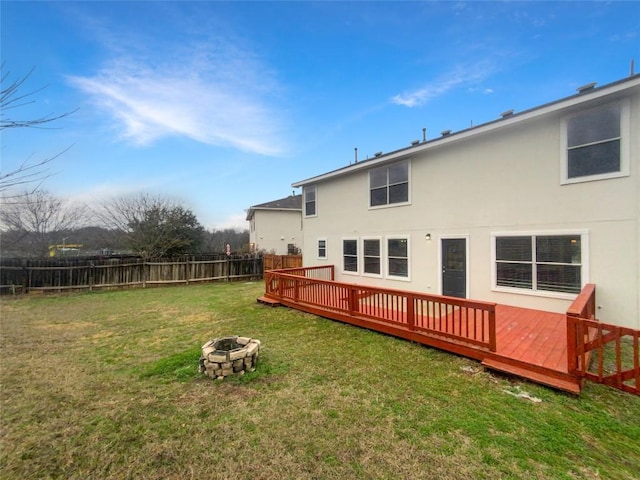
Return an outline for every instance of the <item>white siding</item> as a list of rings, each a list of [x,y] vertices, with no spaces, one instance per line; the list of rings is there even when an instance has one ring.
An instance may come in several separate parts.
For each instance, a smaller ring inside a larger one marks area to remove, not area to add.
[[[301,211],[271,210],[264,210],[255,210],[254,215],[255,231],[251,233],[250,241],[255,244],[256,250],[261,250],[279,255],[287,255],[288,244],[293,244],[298,248],[303,249],[304,241],[302,230]]]
[[[456,141],[433,144],[411,158],[410,183],[410,205],[373,209],[368,208],[368,172],[361,170],[317,182],[318,217],[304,219],[305,243],[314,246],[318,238],[328,238],[327,262],[341,267],[341,239],[405,234],[409,236],[411,273],[410,282],[363,276],[341,275],[341,268],[336,268],[336,280],[385,286],[441,294],[440,238],[448,236],[467,236],[469,256],[467,297],[526,307],[563,312],[571,301],[568,294],[541,296],[524,291],[520,295],[492,290],[492,234],[508,232],[587,232],[588,246],[582,254],[588,281],[596,284],[598,317],[603,321],[640,329],[640,96],[636,93],[631,100],[629,149],[630,153],[630,176],[561,186],[561,125],[564,114],[556,111],[544,116]],[[305,266],[318,264],[317,255],[304,255]]]

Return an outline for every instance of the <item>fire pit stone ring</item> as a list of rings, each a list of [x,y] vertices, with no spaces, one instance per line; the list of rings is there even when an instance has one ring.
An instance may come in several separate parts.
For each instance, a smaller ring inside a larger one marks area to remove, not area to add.
[[[261,343],[260,340],[239,336],[228,336],[211,340],[205,343],[202,347],[202,355],[199,362],[199,371],[214,379],[224,379],[224,377],[235,374],[243,375],[247,371],[254,371],[257,363]]]

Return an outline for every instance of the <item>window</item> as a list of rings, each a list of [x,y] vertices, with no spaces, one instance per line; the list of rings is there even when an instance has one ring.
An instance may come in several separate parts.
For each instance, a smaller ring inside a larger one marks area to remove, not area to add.
[[[562,183],[570,183],[616,177],[628,175],[628,155],[626,151],[626,131],[628,127],[628,109],[626,104],[615,103],[592,109],[569,118],[564,123],[563,142],[566,149],[566,154],[564,158]]]
[[[388,267],[387,274],[391,277],[395,277],[408,278],[409,274],[408,247],[408,238],[387,238],[387,257]]]
[[[388,166],[372,169],[369,173],[370,195],[370,206],[374,207],[394,204],[405,203],[409,201],[409,162],[403,162]]]
[[[351,272],[358,273],[358,241],[355,239],[343,239],[343,272]]]
[[[305,197],[305,216],[309,217],[312,216],[316,216],[316,186],[311,186],[309,187],[305,187],[304,191]]]
[[[381,246],[380,239],[363,239],[363,253],[364,263],[363,270],[365,274],[377,275],[381,275]]]
[[[495,242],[496,286],[529,290],[567,293],[576,294],[580,292],[582,284],[582,251],[583,237],[579,234],[561,235],[496,236]]]
[[[327,257],[327,240],[325,239],[318,239],[318,258],[321,259],[326,259]]]

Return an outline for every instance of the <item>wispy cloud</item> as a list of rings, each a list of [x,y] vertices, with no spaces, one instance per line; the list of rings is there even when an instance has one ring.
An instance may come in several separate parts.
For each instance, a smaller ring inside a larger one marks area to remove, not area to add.
[[[275,108],[268,103],[277,87],[265,67],[248,53],[222,42],[200,43],[176,48],[172,51],[157,47],[155,55],[150,48],[133,54],[122,53],[122,49],[112,49],[118,54],[108,60],[96,74],[91,76],[69,76],[70,83],[90,96],[97,108],[109,115],[121,137],[139,145],[146,145],[168,136],[182,136],[205,144],[228,147],[265,155],[276,155],[284,151]]]
[[[427,103],[432,99],[441,96],[453,89],[460,87],[467,87],[478,84],[496,72],[497,70],[496,66],[488,61],[470,65],[459,66],[436,80],[429,83],[415,90],[396,95],[390,99],[393,104],[409,107],[418,107]],[[485,89],[484,93],[492,93],[492,89]]]

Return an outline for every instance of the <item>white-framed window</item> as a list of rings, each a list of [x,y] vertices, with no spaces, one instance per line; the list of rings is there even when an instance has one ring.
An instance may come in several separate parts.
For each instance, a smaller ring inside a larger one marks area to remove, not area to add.
[[[343,273],[357,274],[359,273],[358,264],[358,238],[346,238],[342,240],[343,271]]]
[[[373,276],[382,277],[382,247],[381,240],[378,236],[373,238],[362,238],[362,245],[363,267],[363,275]]]
[[[588,234],[584,232],[552,232],[518,233],[492,234],[492,241],[494,269],[494,289],[524,293],[529,292],[549,296],[557,296],[561,297],[578,294],[584,284],[588,282],[587,254],[588,250]]]
[[[327,239],[325,238],[319,238],[317,242],[317,247],[318,245],[317,251],[318,259],[327,259]]]
[[[388,277],[398,279],[409,280],[409,269],[410,265],[409,260],[409,238],[406,236],[394,236],[396,235],[386,237],[386,273]]]
[[[398,204],[404,204],[409,203],[409,182],[410,170],[408,160],[390,165],[374,168],[369,171],[369,207],[379,207]]]
[[[629,175],[629,101],[622,101],[599,106],[573,115],[565,119],[562,124],[562,148],[561,183],[566,184],[620,177]]]
[[[304,187],[304,211],[305,217],[312,217],[317,215],[317,208],[316,189],[316,185]]]

